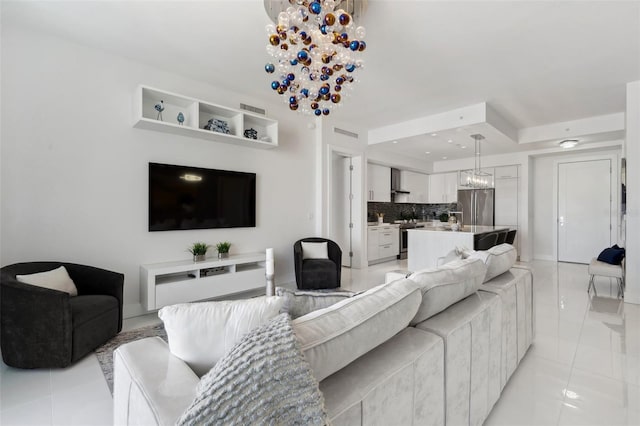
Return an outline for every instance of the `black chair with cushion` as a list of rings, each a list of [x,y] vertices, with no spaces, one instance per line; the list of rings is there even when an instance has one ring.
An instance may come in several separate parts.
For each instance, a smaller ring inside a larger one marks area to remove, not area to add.
[[[508,230],[503,230],[505,231],[499,231],[497,234],[497,238],[496,245],[502,244],[506,242],[507,234],[508,234]]]
[[[294,244],[294,264],[297,287],[300,289],[323,289],[340,287],[341,273],[341,264],[342,252],[338,244],[331,240],[320,238],[313,237],[301,239]],[[306,257],[303,250],[303,243],[326,243],[326,258],[304,258],[310,256],[308,253]]]
[[[480,236],[475,244],[474,250],[487,250],[496,245],[497,240],[498,236],[498,233],[489,233],[484,235],[480,235]]]
[[[514,243],[517,231],[518,230],[509,230],[507,234],[505,242],[508,244],[509,244],[513,245]]]
[[[123,291],[124,275],[95,267],[59,262],[29,262],[5,266],[0,271],[0,342],[3,360],[7,365],[18,368],[63,368],[80,359],[113,337],[122,329]],[[16,275],[27,275],[55,270],[61,266],[65,267],[78,292],[76,297],[66,292],[24,283],[17,280]]]

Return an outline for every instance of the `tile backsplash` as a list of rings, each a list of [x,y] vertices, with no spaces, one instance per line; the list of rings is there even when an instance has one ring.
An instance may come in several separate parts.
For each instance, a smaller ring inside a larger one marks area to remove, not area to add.
[[[384,222],[390,223],[396,220],[408,219],[414,217],[420,221],[428,221],[438,217],[442,213],[446,213],[457,210],[457,203],[443,204],[422,204],[402,203],[380,202],[367,202],[367,214],[369,223],[377,221],[377,213],[384,213]]]

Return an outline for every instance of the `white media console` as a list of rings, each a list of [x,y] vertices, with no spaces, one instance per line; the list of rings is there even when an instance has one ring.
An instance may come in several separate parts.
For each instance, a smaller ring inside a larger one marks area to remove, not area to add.
[[[265,288],[265,253],[255,253],[231,255],[224,259],[209,259],[199,262],[188,260],[158,263],[142,265],[140,269],[140,295],[141,305],[148,311],[160,309],[164,306],[213,298],[261,288]]]

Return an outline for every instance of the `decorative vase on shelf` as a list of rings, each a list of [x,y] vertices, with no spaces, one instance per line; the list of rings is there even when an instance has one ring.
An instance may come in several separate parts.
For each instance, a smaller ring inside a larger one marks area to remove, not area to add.
[[[200,262],[205,260],[206,256],[205,254],[200,254],[198,255],[194,255],[193,258],[194,262]]]
[[[220,259],[224,259],[229,257],[229,253],[227,252],[225,253],[218,253],[218,258]]]
[[[185,120],[184,114],[181,112],[179,112],[177,116],[177,121],[179,125],[183,125],[183,124]]]
[[[160,103],[156,104],[155,103],[154,109],[158,112],[156,120],[163,121],[162,113],[164,110],[165,109],[163,100],[160,100]]]

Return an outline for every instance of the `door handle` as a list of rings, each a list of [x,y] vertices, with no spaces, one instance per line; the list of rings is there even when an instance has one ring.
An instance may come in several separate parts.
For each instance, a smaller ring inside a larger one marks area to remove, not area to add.
[[[560,226],[564,226],[565,221],[564,220],[564,216],[560,216],[558,220],[558,222]]]

